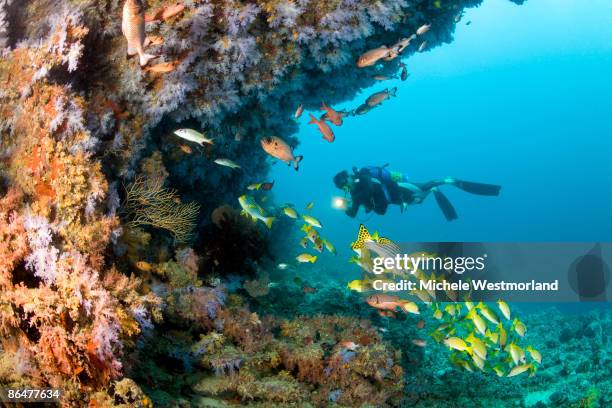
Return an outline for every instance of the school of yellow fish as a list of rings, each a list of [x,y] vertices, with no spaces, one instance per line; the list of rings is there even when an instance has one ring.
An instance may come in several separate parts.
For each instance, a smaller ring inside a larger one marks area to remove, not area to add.
[[[467,371],[479,371],[495,373],[498,377],[512,377],[527,373],[534,375],[542,361],[542,357],[539,351],[533,347],[520,345],[527,331],[526,325],[517,317],[513,317],[509,305],[501,299],[494,305],[481,302],[475,304],[467,298],[462,302],[457,300],[457,293],[450,291],[445,292],[445,301],[438,301],[439,295],[434,291],[416,290],[408,291],[412,300],[402,299],[398,296],[374,291],[372,284],[376,279],[385,282],[395,282],[391,278],[397,278],[398,272],[393,270],[373,277],[373,258],[378,255],[371,250],[374,242],[376,246],[389,247],[394,244],[389,239],[381,237],[376,233],[370,234],[366,227],[361,224],[356,241],[351,245],[357,256],[348,260],[362,267],[365,278],[348,282],[348,289],[365,294],[366,303],[376,309],[382,317],[395,318],[398,312],[417,314],[421,313],[417,300],[427,309],[438,323],[428,334],[435,342],[445,345],[451,352],[449,359],[456,366]],[[429,280],[444,280],[443,274],[428,276],[419,268],[414,274],[407,272],[398,273],[402,279]],[[419,347],[426,347],[427,342],[421,339],[414,339],[413,344]],[[419,253],[418,255],[434,255]]]

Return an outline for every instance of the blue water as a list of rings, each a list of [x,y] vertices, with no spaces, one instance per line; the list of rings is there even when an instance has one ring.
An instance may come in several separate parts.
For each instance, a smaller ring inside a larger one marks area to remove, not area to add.
[[[469,10],[456,29],[454,42],[405,59],[411,75],[407,81],[388,81],[363,91],[357,99],[334,108],[356,108],[371,92],[398,85],[397,96],[364,116],[347,118],[343,126],[335,128],[336,140],[332,145],[323,140],[315,127],[307,124],[307,111],[302,118],[298,136],[301,142],[295,153],[306,156],[298,173],[281,164],[275,166],[270,177],[276,180],[275,199],[278,203],[292,202],[300,209],[312,200],[316,204],[312,212],[323,222],[325,235],[334,242],[345,260],[360,222],[398,241],[610,241],[612,227],[610,203],[612,197],[612,79],[612,2],[605,0],[530,0],[520,7],[506,0],[485,0],[481,7]],[[503,185],[501,197],[474,196],[451,187],[443,189],[459,213],[459,220],[447,223],[432,197],[402,214],[392,205],[385,216],[367,215],[361,210],[356,220],[331,207],[332,197],[342,194],[332,183],[332,177],[340,170],[386,163],[418,182],[448,176]]]

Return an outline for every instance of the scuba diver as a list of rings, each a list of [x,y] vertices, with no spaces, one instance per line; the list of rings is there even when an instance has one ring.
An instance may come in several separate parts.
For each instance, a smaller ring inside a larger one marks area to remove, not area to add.
[[[400,205],[402,213],[408,205],[422,203],[429,194],[433,193],[435,199],[447,220],[451,221],[458,218],[457,214],[453,206],[446,196],[439,190],[439,186],[451,185],[472,194],[488,196],[498,196],[502,186],[481,183],[471,182],[449,177],[442,180],[435,180],[423,183],[410,182],[406,176],[398,172],[388,171],[387,164],[383,166],[371,166],[358,169],[353,167],[353,174],[343,171],[337,174],[333,180],[336,187],[345,191],[345,195],[350,192],[351,200],[347,203],[346,214],[354,219],[361,205],[365,207],[366,213],[373,211],[377,214],[384,215],[389,204]]]

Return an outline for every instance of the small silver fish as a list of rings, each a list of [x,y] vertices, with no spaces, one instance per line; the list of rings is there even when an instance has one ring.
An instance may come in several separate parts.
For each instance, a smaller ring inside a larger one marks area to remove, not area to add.
[[[427,41],[423,41],[419,47],[418,52],[422,52],[426,49],[428,44]]]
[[[241,166],[229,159],[224,158],[220,158],[213,161],[215,162],[215,163],[222,166],[227,167],[234,169],[239,169],[242,167]]]
[[[214,144],[213,138],[208,138],[203,134],[195,130],[191,129],[183,128],[185,129],[179,129],[173,132],[174,134],[181,138],[201,145],[208,144]]]
[[[426,24],[418,28],[416,32],[417,35],[421,36],[428,32],[430,30],[431,26],[432,25]]]

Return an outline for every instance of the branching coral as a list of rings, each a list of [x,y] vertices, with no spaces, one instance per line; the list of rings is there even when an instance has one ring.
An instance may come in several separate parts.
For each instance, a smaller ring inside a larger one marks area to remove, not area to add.
[[[126,190],[126,198],[124,206],[131,218],[130,224],[135,227],[142,226],[151,226],[169,231],[177,243],[185,242],[191,239],[193,230],[199,211],[199,205],[194,202],[186,204],[181,203],[175,191],[163,187],[163,180],[159,178],[146,179],[139,176]]]

